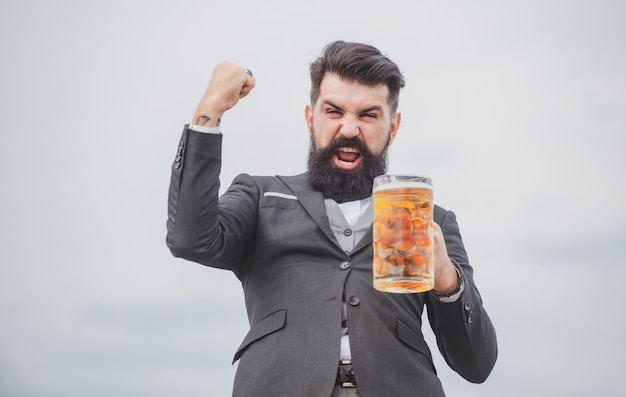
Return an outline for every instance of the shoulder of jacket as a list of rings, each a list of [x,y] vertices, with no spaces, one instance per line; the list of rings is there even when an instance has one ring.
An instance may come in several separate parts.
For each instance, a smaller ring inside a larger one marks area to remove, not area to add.
[[[433,214],[433,218],[436,224],[441,224],[447,215],[449,211],[446,209],[440,206],[435,204],[434,207]]]

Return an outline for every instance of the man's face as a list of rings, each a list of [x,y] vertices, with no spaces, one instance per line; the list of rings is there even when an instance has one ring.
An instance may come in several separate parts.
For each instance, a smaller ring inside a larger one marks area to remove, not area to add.
[[[373,87],[343,80],[337,74],[328,74],[323,78],[320,88],[320,94],[316,103],[306,107],[305,114],[311,137],[315,149],[325,148],[335,139],[341,137],[348,139],[356,138],[366,145],[374,155],[379,155],[395,138],[400,122],[400,113],[392,114],[388,102],[388,88],[384,84]],[[362,160],[360,151],[353,147],[340,147],[333,153],[332,164],[340,170],[350,171],[356,169]]]
[[[365,198],[371,195],[373,178],[386,172],[386,149],[395,137],[400,120],[400,114],[391,115],[387,102],[388,90],[385,85],[371,87],[345,81],[333,74],[325,76],[320,88],[320,95],[314,107],[306,106],[306,116],[311,136],[311,148],[308,164],[309,168],[308,179],[313,188],[322,192],[325,197],[331,198],[340,203]]]

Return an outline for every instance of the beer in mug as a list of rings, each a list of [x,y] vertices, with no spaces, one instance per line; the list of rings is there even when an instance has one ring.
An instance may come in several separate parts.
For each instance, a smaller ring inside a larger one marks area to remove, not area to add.
[[[433,233],[432,229],[433,215],[433,196],[431,178],[423,176],[395,175],[382,175],[374,179],[373,192],[373,209],[374,213],[373,234],[373,282],[376,289],[384,292],[405,293],[414,293],[428,291],[434,287]]]

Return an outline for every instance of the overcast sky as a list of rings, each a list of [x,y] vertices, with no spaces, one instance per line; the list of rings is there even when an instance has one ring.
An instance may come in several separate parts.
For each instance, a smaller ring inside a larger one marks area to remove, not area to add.
[[[305,170],[308,139],[303,110],[308,100],[308,65],[329,41],[340,39],[374,44],[400,65],[408,83],[401,94],[402,125],[390,153],[390,172],[426,173],[433,177],[436,202],[456,213],[483,300],[498,332],[500,355],[491,377],[482,385],[471,385],[447,368],[427,334],[445,390],[450,397],[626,396],[622,375],[626,353],[623,290],[626,277],[622,248],[626,245],[626,23],[626,2],[601,0],[447,1],[182,1],[1,1],[0,5],[0,181],[2,188],[0,198],[0,395],[14,397],[112,397],[229,396],[236,367],[229,363],[248,327],[240,285],[232,274],[173,258],[164,244],[169,174],[183,125],[189,121],[216,64],[225,58],[253,70],[257,88],[223,119],[224,144],[223,189],[240,172],[259,174],[296,174]]]

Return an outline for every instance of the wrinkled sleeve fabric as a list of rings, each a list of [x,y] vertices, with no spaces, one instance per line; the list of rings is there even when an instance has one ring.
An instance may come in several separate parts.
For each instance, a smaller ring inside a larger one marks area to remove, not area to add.
[[[220,183],[222,135],[197,132],[185,125],[172,168],[168,199],[168,214],[166,243],[173,255],[208,266],[231,270],[239,277],[241,267],[246,259],[247,248],[252,244],[256,227],[258,195],[258,190],[250,177],[246,175],[238,176],[225,194],[219,196]]]
[[[494,327],[483,305],[482,299],[473,279],[473,270],[469,263],[468,257],[464,247],[455,214],[450,211],[442,210],[436,220],[441,226],[449,256],[459,271],[462,279],[463,289],[460,296],[453,302],[442,302],[430,294],[426,300],[429,321],[437,340],[438,348],[449,366],[467,380],[474,383],[481,383],[485,381],[494,367],[497,357],[497,341]]]

